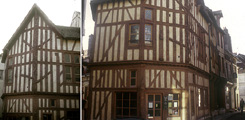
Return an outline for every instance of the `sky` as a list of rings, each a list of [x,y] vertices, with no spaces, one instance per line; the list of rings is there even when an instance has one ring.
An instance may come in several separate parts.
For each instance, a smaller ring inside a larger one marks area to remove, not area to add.
[[[206,6],[213,10],[213,11],[220,10],[221,10],[223,14],[223,18],[221,18],[221,26],[222,30],[225,26],[227,28],[231,37],[232,43],[233,53],[238,53],[245,54],[245,40],[243,35],[245,34],[243,29],[245,26],[245,22],[244,5],[245,1],[243,0],[232,0],[234,1],[228,0],[204,0]],[[88,47],[88,41],[89,37],[88,36],[94,32],[94,21],[92,20],[91,11],[90,4],[89,6],[90,0],[87,0],[86,14],[85,23],[85,35],[83,39],[83,48],[85,51]]]
[[[72,18],[74,11],[78,11],[81,12],[81,0],[1,0],[0,3],[0,14],[1,18],[0,20],[0,24],[1,30],[0,28],[0,33],[1,39],[0,37],[1,42],[0,47],[0,53],[4,52],[2,50],[7,43],[20,25],[29,11],[35,3],[39,6],[39,7],[48,17],[55,25],[70,26],[72,19]]]

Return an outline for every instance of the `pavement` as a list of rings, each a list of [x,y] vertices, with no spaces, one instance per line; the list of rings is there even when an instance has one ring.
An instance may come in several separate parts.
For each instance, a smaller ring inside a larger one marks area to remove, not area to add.
[[[245,120],[245,114],[244,112],[242,116],[240,112],[241,111],[234,111],[236,112],[231,112],[219,115],[212,117],[210,117],[204,120],[240,120],[240,119],[234,119],[234,117],[235,115],[235,118],[240,117],[244,119],[241,119],[241,120]]]

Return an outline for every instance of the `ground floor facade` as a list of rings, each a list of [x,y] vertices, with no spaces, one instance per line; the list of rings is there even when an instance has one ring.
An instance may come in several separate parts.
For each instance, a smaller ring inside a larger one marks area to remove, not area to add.
[[[79,120],[80,118],[80,103],[79,94],[75,95],[63,95],[54,94],[52,95],[24,95],[16,94],[14,95],[5,95],[4,98],[4,112],[3,114],[4,120]]]
[[[148,65],[142,64],[137,64],[133,65],[109,66],[104,66],[91,68],[89,88],[88,109],[88,119],[108,120],[115,119],[122,119],[129,118],[159,120],[194,120],[202,118],[210,114],[209,107],[210,102],[209,101],[209,77],[206,72],[199,70],[194,70],[193,68],[176,66]]]

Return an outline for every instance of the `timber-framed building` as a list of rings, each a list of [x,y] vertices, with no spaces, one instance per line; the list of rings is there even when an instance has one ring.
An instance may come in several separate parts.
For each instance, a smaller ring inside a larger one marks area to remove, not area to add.
[[[72,27],[58,26],[52,23],[41,9],[35,4],[33,6],[21,24],[8,42],[4,48],[4,50],[2,62],[6,63],[4,93],[2,97],[4,104],[4,111],[3,115],[5,120],[13,120],[17,119],[28,120],[66,120],[70,119],[75,120],[79,120],[80,98],[80,56],[80,27]]]
[[[219,19],[210,9],[206,7],[203,0],[91,0],[91,6],[95,23],[95,30],[93,42],[90,69],[89,97],[88,118],[93,119],[108,120],[113,119],[130,118],[160,120],[174,119],[175,120],[195,120],[210,115],[213,110],[218,109],[215,107],[222,98],[215,98],[217,94],[225,92],[223,91],[218,91],[213,87],[218,84],[223,88],[226,84],[226,80],[215,80],[220,78],[219,70],[220,66],[220,61],[219,52],[217,49],[217,41],[224,46],[223,31],[219,25]],[[209,83],[211,78],[214,83]],[[218,81],[224,84],[220,84],[216,81]]]

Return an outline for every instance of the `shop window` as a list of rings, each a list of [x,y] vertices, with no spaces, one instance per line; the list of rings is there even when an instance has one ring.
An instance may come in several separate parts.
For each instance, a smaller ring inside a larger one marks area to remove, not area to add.
[[[179,116],[179,94],[168,94],[168,115],[171,116]]]
[[[145,43],[147,44],[152,43],[152,25],[149,24],[145,24]]]
[[[137,75],[137,71],[135,70],[131,70],[130,73],[130,85],[131,87],[135,87],[136,85]]]
[[[161,115],[161,95],[148,95],[148,106],[147,104],[148,112],[147,110],[148,114],[148,118],[152,118],[154,119],[156,117],[160,117]]]
[[[148,20],[152,20],[152,10],[150,9],[145,9],[145,19]]]
[[[132,24],[134,25],[130,25],[130,27],[129,35],[130,41],[129,39],[130,43],[134,44],[138,44],[139,42],[139,31],[140,29],[138,24]]]
[[[135,92],[117,92],[116,95],[116,117],[118,118],[133,117],[137,117],[137,93]]]

